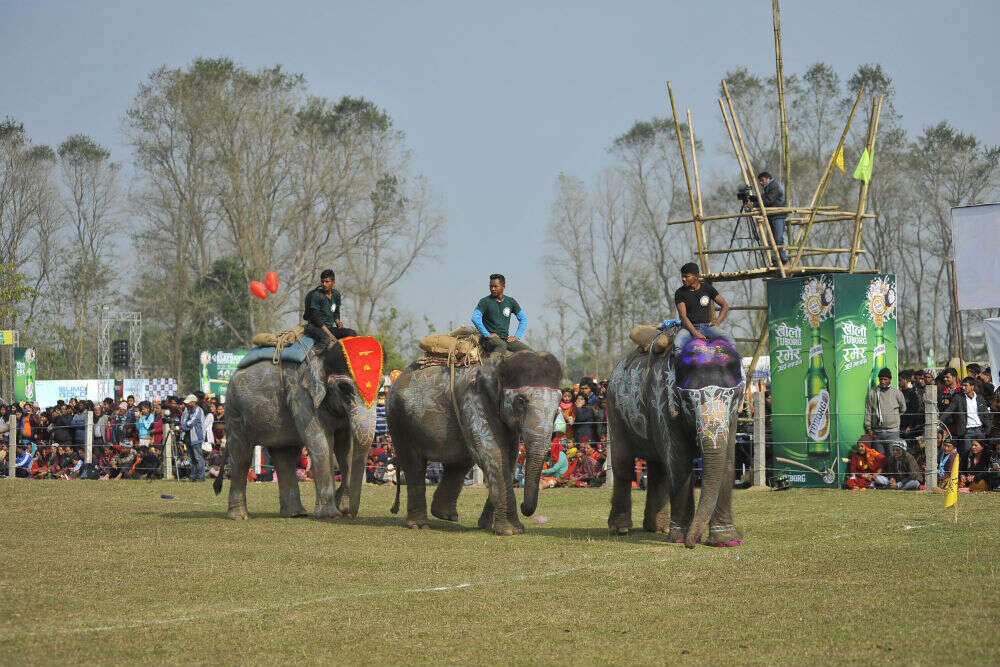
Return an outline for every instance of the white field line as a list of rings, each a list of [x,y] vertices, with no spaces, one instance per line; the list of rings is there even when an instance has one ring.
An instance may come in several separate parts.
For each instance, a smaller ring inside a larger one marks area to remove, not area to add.
[[[146,619],[119,623],[45,629],[32,632],[19,632],[7,635],[0,635],[0,641],[9,641],[19,638],[42,636],[67,635],[94,632],[104,632],[130,629],[149,626],[159,626],[214,619],[219,617],[298,608],[310,605],[342,600],[381,596],[435,593],[462,590],[474,587],[506,584],[561,576],[582,570],[611,569],[629,564],[626,563],[613,563],[615,564],[577,566],[543,573],[488,579],[451,585],[336,594],[286,602],[274,602],[253,606],[244,606],[189,615]]]

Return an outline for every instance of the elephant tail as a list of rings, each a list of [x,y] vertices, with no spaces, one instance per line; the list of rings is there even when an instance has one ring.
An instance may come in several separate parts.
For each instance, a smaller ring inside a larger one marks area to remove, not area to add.
[[[389,509],[392,514],[398,514],[400,507],[400,480],[401,482],[400,472],[398,464],[397,465],[395,475],[396,492],[395,497],[394,505]]]
[[[224,465],[222,470],[220,469],[219,473],[213,483],[213,488],[215,495],[219,495],[221,493],[224,481]]]

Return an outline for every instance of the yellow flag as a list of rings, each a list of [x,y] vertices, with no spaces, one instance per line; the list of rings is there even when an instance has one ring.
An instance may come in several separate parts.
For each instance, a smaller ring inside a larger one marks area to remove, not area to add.
[[[957,502],[958,492],[959,462],[959,457],[956,451],[953,455],[953,462],[947,486],[947,493],[944,507],[949,508]]]
[[[846,172],[844,164],[843,147],[839,145],[837,152],[835,156],[835,163],[842,173],[846,175]]]

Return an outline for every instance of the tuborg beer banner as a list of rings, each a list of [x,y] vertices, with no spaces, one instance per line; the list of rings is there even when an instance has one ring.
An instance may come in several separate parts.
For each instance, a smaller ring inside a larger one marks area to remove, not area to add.
[[[202,351],[200,355],[200,383],[202,392],[216,394],[221,401],[225,402],[227,386],[230,378],[235,371],[240,360],[247,354],[248,350],[220,350],[216,351]]]
[[[14,400],[18,402],[23,401],[32,402],[36,400],[36,357],[35,348],[15,347],[13,351],[14,367]]]
[[[835,488],[843,483],[850,454],[863,431],[864,403],[868,388],[877,384],[877,371],[886,366],[897,375],[897,356],[895,318],[895,279],[893,275],[825,274],[810,277],[769,280],[767,284],[770,336],[771,388],[775,475],[785,475],[793,484]]]

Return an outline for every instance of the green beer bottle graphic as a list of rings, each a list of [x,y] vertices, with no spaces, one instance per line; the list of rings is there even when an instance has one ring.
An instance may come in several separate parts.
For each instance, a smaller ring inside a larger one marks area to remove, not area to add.
[[[811,330],[809,366],[805,377],[806,423],[808,440],[807,449],[808,456],[825,457],[830,453],[829,437],[830,433],[830,403],[829,380],[825,367],[819,328],[813,326]]]
[[[884,327],[878,326],[875,329],[875,346],[873,352],[874,361],[870,376],[870,387],[874,387],[878,386],[878,375],[882,368],[886,368],[886,348],[884,331]]]
[[[805,377],[805,418],[807,442],[807,454],[811,457],[828,457],[830,453],[830,384],[825,368],[822,342],[820,334],[820,322],[828,316],[833,307],[833,290],[821,279],[815,278],[806,282],[803,289],[802,308],[810,327],[809,365]]]

